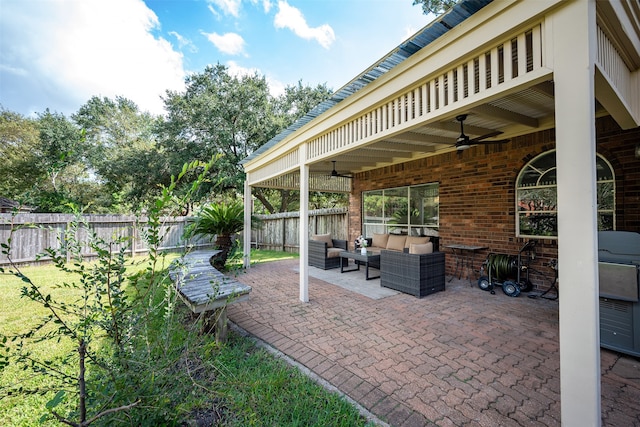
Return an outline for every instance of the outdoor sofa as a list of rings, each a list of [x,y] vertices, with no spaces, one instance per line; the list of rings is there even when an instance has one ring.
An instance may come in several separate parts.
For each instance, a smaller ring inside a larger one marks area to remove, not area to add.
[[[408,236],[404,234],[380,233],[373,233],[373,237],[367,238],[367,249],[372,251],[393,250],[406,253],[412,244],[424,244],[430,242],[433,244],[433,251],[435,252],[439,251],[439,237],[435,236]]]
[[[371,251],[375,253],[381,253],[385,250],[390,251],[394,251],[400,253],[408,253],[412,245],[418,245],[417,248],[430,242],[430,250],[437,251],[439,238],[432,236],[408,236],[404,234],[382,233],[373,233],[373,237],[366,238],[367,244],[367,251]],[[380,264],[374,262],[370,262],[369,266],[381,270],[383,269]],[[357,242],[355,247],[358,248]]]
[[[326,270],[340,267],[340,263],[344,259],[339,257],[339,253],[348,249],[347,240],[333,239],[330,234],[321,234],[319,235],[313,235],[309,242],[308,250],[309,248],[309,265]]]

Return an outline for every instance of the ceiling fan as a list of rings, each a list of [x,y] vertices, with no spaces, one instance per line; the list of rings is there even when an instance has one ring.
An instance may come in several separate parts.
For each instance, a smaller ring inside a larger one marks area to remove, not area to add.
[[[488,134],[477,137],[472,139],[468,136],[464,134],[463,122],[467,118],[467,114],[464,114],[456,116],[456,120],[460,122],[460,126],[461,132],[460,136],[457,138],[455,146],[458,151],[462,151],[468,149],[473,145],[484,144],[498,144],[505,143],[511,140],[508,139],[499,140],[483,141],[487,138],[491,138],[494,137],[503,133],[504,132],[499,131],[495,131]]]
[[[333,165],[333,168],[329,177],[332,178],[343,177],[348,178],[352,178],[352,176],[338,173],[336,169],[336,161],[332,161]]]

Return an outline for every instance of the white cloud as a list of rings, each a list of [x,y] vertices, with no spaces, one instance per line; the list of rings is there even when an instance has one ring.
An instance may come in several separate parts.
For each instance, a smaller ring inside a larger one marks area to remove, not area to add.
[[[170,31],[168,34],[176,38],[178,45],[181,49],[186,47],[192,53],[197,53],[198,51],[197,47],[194,45],[192,41],[178,33],[174,31]]]
[[[245,41],[239,34],[233,33],[227,33],[223,35],[220,35],[216,33],[208,33],[202,32],[202,34],[206,36],[209,41],[217,47],[221,52],[232,55],[238,55],[244,52]]]
[[[20,67],[15,67],[4,64],[0,64],[0,70],[5,71],[11,74],[13,74],[17,76],[26,76],[28,75],[28,71],[24,68]]]
[[[254,68],[249,68],[243,67],[234,61],[229,61],[225,64],[228,68],[229,75],[237,77],[248,76],[253,76],[254,74],[263,75],[260,69]],[[275,97],[284,94],[286,85],[280,81],[271,77],[267,75],[266,78],[269,89],[270,94]]]
[[[260,74],[259,70],[256,68],[251,68],[243,67],[234,61],[228,61],[226,65],[228,67],[228,71],[229,75],[236,77],[251,76],[257,73]]]
[[[230,15],[238,18],[241,4],[241,0],[208,0],[210,4],[209,10],[216,15],[219,15],[216,9],[211,6],[212,5],[222,10],[225,15]]]
[[[27,69],[28,78],[21,82],[25,87],[25,94],[31,86],[48,88],[48,100],[59,98],[68,104],[77,103],[74,112],[92,96],[123,96],[132,100],[142,109],[157,114],[164,112],[161,97],[167,89],[182,90],[184,86],[183,56],[178,52],[174,51],[168,41],[151,33],[159,24],[157,16],[140,0],[90,0],[76,1],[52,0],[35,4],[31,1],[2,2],[3,13],[0,24],[3,28],[1,46],[2,62],[6,67]],[[43,105],[42,109],[56,105]]]
[[[268,14],[273,6],[273,3],[269,0],[263,0],[263,9],[266,15],[267,14]]]
[[[294,32],[297,36],[307,40],[315,40],[323,47],[328,49],[335,40],[335,35],[333,30],[328,24],[324,24],[318,27],[311,27],[307,24],[306,20],[300,10],[289,5],[286,1],[280,0],[278,3],[278,11],[274,20],[274,24],[276,28],[287,28]]]

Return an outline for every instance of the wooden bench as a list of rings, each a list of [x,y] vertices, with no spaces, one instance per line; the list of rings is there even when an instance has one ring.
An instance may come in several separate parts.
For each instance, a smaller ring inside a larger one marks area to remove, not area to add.
[[[188,253],[182,257],[172,262],[169,268],[169,275],[174,283],[180,297],[195,315],[213,311],[213,316],[216,340],[223,343],[226,339],[227,329],[227,322],[226,307],[231,304],[248,299],[252,288],[240,282],[221,273],[210,264],[209,259],[222,251],[216,250],[201,250]]]

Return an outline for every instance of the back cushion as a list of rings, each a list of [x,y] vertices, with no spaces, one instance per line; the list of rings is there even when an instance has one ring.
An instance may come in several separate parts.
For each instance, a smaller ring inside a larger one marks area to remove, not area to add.
[[[312,235],[312,240],[320,241],[322,242],[326,242],[328,248],[332,248],[333,246],[331,235],[332,234],[320,234],[318,235]]]
[[[403,251],[406,239],[406,235],[397,235],[391,234],[388,239],[387,246],[386,244],[386,249],[390,250]]]
[[[383,248],[387,248],[387,243],[389,236],[388,234],[373,233],[372,244],[372,246]]]
[[[409,236],[408,236],[405,243],[405,248],[410,248],[411,243],[412,244],[424,244],[430,241],[430,237],[426,236],[427,237]]]
[[[429,254],[433,252],[433,245],[432,241],[427,243],[421,244],[411,244],[409,248],[409,253],[412,254]]]

